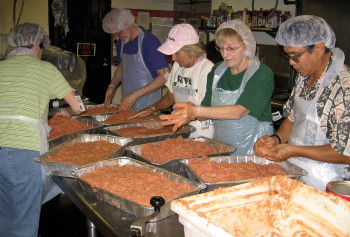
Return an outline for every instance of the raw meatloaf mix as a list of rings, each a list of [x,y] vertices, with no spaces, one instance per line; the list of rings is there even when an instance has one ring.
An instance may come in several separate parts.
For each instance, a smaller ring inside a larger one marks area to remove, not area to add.
[[[89,127],[83,123],[77,120],[65,117],[56,117],[49,119],[48,124],[52,129],[50,132],[50,136],[47,138],[50,140],[55,139],[64,135],[70,134],[79,131],[87,129],[89,129]]]
[[[78,165],[85,165],[97,162],[97,161],[104,160],[110,157],[113,153],[117,151],[122,147],[118,144],[113,143],[103,140],[101,141],[87,142],[77,143],[70,145],[65,146],[54,156],[48,156],[47,161],[57,162]]]
[[[150,136],[163,134],[167,134],[172,133],[172,127],[170,126],[168,126],[158,129],[147,128],[142,126],[132,126],[134,127],[120,128],[122,129],[112,130],[116,133],[121,136],[126,137],[137,137]],[[183,128],[178,131],[182,131],[184,130]]]
[[[254,179],[279,175],[286,175],[287,173],[281,168],[277,165],[272,163],[264,165],[257,164],[251,161],[231,164],[227,162],[222,162],[218,163],[211,160],[209,157],[205,156],[202,158],[191,158],[188,164],[190,169],[197,175],[205,182],[212,183],[223,182],[238,181],[243,180]]]
[[[204,142],[184,139],[181,135],[176,138],[169,138],[165,140],[158,143],[150,143],[142,145],[141,156],[152,162],[157,163],[164,163],[171,160],[181,158],[186,158],[196,156],[214,154],[219,152],[215,148]]]
[[[162,196],[166,202],[178,197],[189,192],[196,191],[189,184],[173,181],[161,174],[143,168],[127,165],[122,166],[107,166],[97,169],[92,172],[82,175],[81,179],[87,182],[93,187],[97,187],[123,198],[148,207],[150,206],[150,199],[154,196]]]
[[[153,115],[147,116],[148,117],[130,119],[128,118],[130,117],[136,114],[137,114],[137,112],[132,110],[131,111],[119,112],[115,113],[107,119],[104,122],[104,123],[109,124],[115,124],[128,122],[135,121],[147,120],[148,119],[154,118],[157,116]]]
[[[118,111],[118,107],[114,106],[108,107],[108,108],[101,106],[102,107],[87,108],[87,110],[79,116],[95,115],[100,114],[110,113],[113,113]]]

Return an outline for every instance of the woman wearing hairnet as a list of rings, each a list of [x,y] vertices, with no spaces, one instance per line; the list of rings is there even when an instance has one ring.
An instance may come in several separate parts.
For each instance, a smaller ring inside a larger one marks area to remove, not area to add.
[[[67,116],[71,114],[77,115],[81,112],[73,90],[58,69],[50,63],[41,61],[42,49],[50,45],[49,37],[39,25],[32,23],[24,23],[15,27],[8,36],[8,40],[13,49],[5,61],[0,62],[0,236],[20,236],[37,237],[38,232],[40,213],[42,203],[58,194],[61,190],[56,186],[48,185],[51,180],[46,174],[40,163],[34,159],[48,150],[47,136],[50,130],[47,123],[49,101],[56,98],[65,99],[70,106],[56,114]]]
[[[168,90],[167,94],[158,102],[148,107],[131,118],[144,117],[153,114],[155,111],[171,107],[174,103],[190,101],[196,105],[200,105],[205,95],[207,76],[214,64],[208,59],[201,43],[199,43],[199,36],[195,29],[189,24],[182,23],[184,24],[178,24],[172,27],[168,35],[166,42],[161,45],[157,50],[166,55],[172,55],[172,59],[175,61],[166,83]],[[191,133],[190,137],[192,138],[200,136],[204,136],[210,138],[213,136],[213,125],[208,121],[193,121],[189,123],[196,128],[195,132]],[[145,124],[147,127],[156,128],[162,127],[159,120]]]
[[[289,19],[280,26],[276,38],[277,43],[282,45],[289,58],[289,62],[298,73],[295,85],[289,99],[284,107],[284,116],[286,117],[275,135],[271,137],[264,136],[255,143],[255,150],[257,155],[266,157],[271,160],[278,161],[288,160],[306,170],[309,175],[301,177],[305,183],[324,192],[328,182],[341,179],[349,175],[345,168],[350,162],[350,142],[349,138],[350,124],[350,77],[349,68],[344,65],[344,53],[334,46],[336,39],[333,31],[324,19],[316,16],[304,15]]]
[[[233,20],[224,23],[219,26],[215,34],[215,38],[218,49],[225,61],[215,64],[208,76],[206,94],[202,102],[202,106],[197,106],[192,103],[178,103],[173,106],[176,112],[170,115],[163,115],[159,117],[165,121],[161,124],[166,125],[174,124],[174,131],[183,125],[194,119],[213,119],[214,127],[214,139],[233,145],[237,148],[235,154],[253,154],[253,146],[255,141],[262,135],[271,135],[273,131],[271,108],[270,100],[274,87],[274,83],[273,72],[265,65],[260,63],[257,57],[255,57],[256,42],[250,29],[241,21],[237,20]]]
[[[119,84],[122,83],[122,98],[118,109],[125,111],[132,109],[138,111],[147,107],[160,100],[161,96],[161,92],[160,88],[165,84],[165,80],[164,75],[169,71],[165,56],[156,50],[161,45],[157,37],[138,26],[134,23],[135,19],[131,12],[125,9],[113,9],[104,16],[102,25],[105,32],[112,34],[117,43],[117,56],[120,56],[120,63],[115,72],[112,80],[106,91],[104,105],[109,106]]]

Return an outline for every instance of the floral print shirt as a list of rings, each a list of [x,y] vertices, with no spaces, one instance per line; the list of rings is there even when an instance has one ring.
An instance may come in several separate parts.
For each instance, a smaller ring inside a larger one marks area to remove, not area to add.
[[[350,154],[350,69],[346,66],[344,66],[335,79],[327,86],[323,90],[316,104],[318,117],[321,119],[321,129],[325,132],[327,139],[329,139],[332,148],[339,153],[349,156]],[[299,96],[305,100],[311,100],[315,97],[321,83],[318,81],[309,88],[307,86],[308,79],[299,75],[296,80],[296,86],[302,79],[302,89]],[[290,97],[284,106],[283,111],[283,115],[293,122],[294,120],[294,99],[296,95],[296,87],[294,87]]]

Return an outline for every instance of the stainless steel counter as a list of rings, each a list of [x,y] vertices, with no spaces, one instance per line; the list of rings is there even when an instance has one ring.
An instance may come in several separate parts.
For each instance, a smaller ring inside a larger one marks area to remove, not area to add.
[[[111,236],[116,236],[120,237],[131,236],[130,231],[130,226],[137,218],[105,202],[98,200],[95,196],[91,195],[84,191],[76,179],[54,176],[53,178],[56,183],[80,210],[94,225],[104,237]],[[184,237],[184,229],[182,224],[178,220],[178,215],[176,214],[165,219],[155,223],[148,223],[146,226],[146,237],[153,237],[157,236],[162,237],[164,236],[169,237]]]

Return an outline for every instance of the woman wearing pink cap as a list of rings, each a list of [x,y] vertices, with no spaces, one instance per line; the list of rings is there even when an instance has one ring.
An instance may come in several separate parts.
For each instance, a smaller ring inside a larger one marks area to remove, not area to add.
[[[237,148],[235,154],[254,154],[253,146],[255,141],[263,135],[269,135],[273,134],[273,130],[271,108],[271,103],[270,99],[274,88],[274,81],[273,72],[265,65],[260,63],[259,59],[255,56],[256,42],[250,29],[242,22],[238,20],[233,20],[224,23],[218,27],[215,36],[218,52],[219,50],[224,60],[225,61],[215,64],[208,76],[206,94],[200,106],[194,104],[189,102],[185,103],[180,103],[173,105],[176,112],[170,115],[161,115],[160,118],[167,121],[162,122],[163,125],[167,125],[174,124],[174,132],[183,125],[195,119],[213,119],[214,125],[214,139],[233,145]]]
[[[202,46],[199,42],[199,38],[198,34],[190,24],[178,24],[173,26],[168,35],[166,42],[159,47],[157,50],[166,55],[171,55],[174,62],[171,72],[167,77],[166,85],[168,89],[168,93],[158,102],[143,110],[133,117],[143,117],[154,113],[155,111],[171,107],[175,103],[184,102],[188,101],[196,105],[200,105],[205,95],[207,76],[213,66],[212,62],[206,58],[206,53]],[[204,136],[210,138],[213,136],[213,125],[207,120],[202,121],[193,121],[189,123],[196,128],[196,130],[190,137]],[[153,123],[149,126],[160,125],[159,120],[158,123]]]

